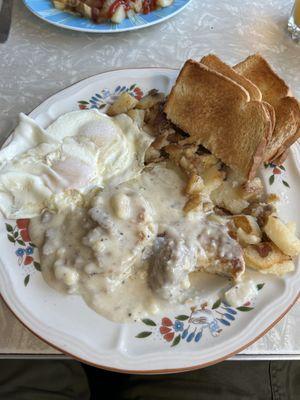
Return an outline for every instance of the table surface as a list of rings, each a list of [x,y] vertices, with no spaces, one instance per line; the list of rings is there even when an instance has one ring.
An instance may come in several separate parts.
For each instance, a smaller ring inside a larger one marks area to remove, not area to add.
[[[166,22],[156,26],[129,33],[113,34],[88,34],[64,30],[43,22],[29,12],[20,0],[15,0],[14,4],[12,28],[9,39],[6,44],[0,46],[0,140],[7,136],[16,124],[19,112],[28,113],[52,94],[86,77],[112,69],[152,66],[179,68],[187,58],[199,58],[203,55],[212,52],[217,54],[229,63],[234,63],[254,52],[261,52],[290,84],[294,93],[300,97],[300,45],[291,40],[286,30],[287,21],[292,5],[292,1],[282,0],[194,0],[183,12]],[[281,322],[262,338],[235,359],[243,359],[300,358],[300,336],[296,333],[300,323],[300,304],[297,304]],[[24,355],[59,356],[60,353],[37,338],[20,324],[4,304],[0,300],[0,357],[10,357]]]

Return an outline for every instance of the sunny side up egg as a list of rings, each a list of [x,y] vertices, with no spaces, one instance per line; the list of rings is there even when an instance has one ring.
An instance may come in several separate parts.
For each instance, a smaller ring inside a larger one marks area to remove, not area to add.
[[[135,177],[143,170],[145,153],[153,139],[139,128],[125,113],[112,118],[95,110],[82,110],[68,113],[61,116],[44,131],[35,121],[23,114],[20,115],[20,121],[8,145],[0,151],[0,210],[5,218],[30,218],[39,215],[41,211],[51,203],[55,203],[55,196],[61,196],[66,190],[73,189],[84,194],[95,187],[103,187],[107,185],[115,185]]]

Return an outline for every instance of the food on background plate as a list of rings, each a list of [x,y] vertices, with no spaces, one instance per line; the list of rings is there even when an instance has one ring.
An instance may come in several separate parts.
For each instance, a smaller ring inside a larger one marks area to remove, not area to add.
[[[114,23],[121,24],[123,20],[127,18],[134,18],[135,14],[139,13],[143,14],[147,14],[158,9],[172,5],[174,0],[52,0],[54,5],[57,9],[77,14],[83,17],[90,19],[94,22],[99,23],[109,20]]]
[[[233,286],[222,294],[229,304],[240,306],[257,295],[256,283],[248,277],[249,268],[260,272],[281,276],[295,269],[293,258],[300,253],[300,244],[293,222],[285,224],[279,217],[276,209],[277,195],[265,195],[262,182],[256,174],[275,132],[277,147],[282,147],[288,126],[296,133],[288,112],[285,130],[276,131],[278,112],[261,89],[262,82],[253,82],[215,56],[208,55],[199,62],[187,60],[168,98],[155,89],[139,100],[124,92],[103,114],[94,109],[64,114],[45,130],[23,114],[10,144],[0,152],[0,183],[1,211],[5,217],[19,218],[32,217],[30,225],[31,240],[38,246],[43,276],[51,286],[64,293],[80,294],[91,308],[107,318],[119,322],[135,320],[170,308],[174,309],[200,301],[203,287],[203,272],[228,278]]]

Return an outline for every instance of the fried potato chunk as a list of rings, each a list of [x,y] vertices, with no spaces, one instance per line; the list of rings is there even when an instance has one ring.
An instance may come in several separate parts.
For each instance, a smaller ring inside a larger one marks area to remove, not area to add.
[[[155,90],[154,90],[152,91],[151,91],[145,96],[137,103],[136,108],[145,110],[148,109],[152,108],[152,107],[161,102],[165,99],[165,95]]]
[[[270,215],[267,220],[266,224],[264,226],[264,230],[267,235],[278,247],[283,253],[289,256],[297,256],[300,252],[300,241],[297,236],[293,233],[291,229],[282,222],[278,217],[274,215]]]
[[[145,112],[144,110],[130,109],[127,113],[128,116],[136,123],[139,128],[142,128],[144,124]]]
[[[115,116],[123,113],[127,113],[131,109],[135,108],[138,103],[138,100],[134,97],[128,93],[122,93],[117,99],[109,108],[107,112],[108,116]]]
[[[200,193],[201,191],[204,187],[204,183],[202,178],[198,175],[194,173],[193,172],[190,176],[188,181],[184,190],[185,192],[185,194],[190,195]]]
[[[201,202],[201,195],[198,193],[194,194],[192,194],[188,199],[185,205],[184,206],[183,210],[185,213],[189,213],[190,211],[194,210],[200,206]]]
[[[262,233],[256,220],[253,216],[247,215],[237,215],[232,218],[235,226],[237,230],[237,237],[239,242],[244,246],[251,244],[256,244],[261,241]]]
[[[270,242],[261,242],[261,243],[248,246],[243,250],[246,266],[267,274],[274,274],[280,276],[285,274],[294,270],[295,266],[290,256],[288,256],[281,251],[276,245]]]

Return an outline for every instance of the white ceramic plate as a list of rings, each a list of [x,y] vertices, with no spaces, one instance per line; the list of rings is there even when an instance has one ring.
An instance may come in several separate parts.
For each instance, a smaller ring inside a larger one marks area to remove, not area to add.
[[[141,14],[137,14],[130,18],[126,18],[121,24],[115,24],[109,21],[100,24],[96,24],[92,21],[86,18],[59,10],[55,8],[51,0],[23,0],[25,5],[30,11],[43,20],[59,27],[77,31],[96,33],[107,33],[131,31],[151,26],[162,22],[174,16],[183,10],[192,0],[174,0],[173,4],[169,6],[152,12],[146,15]]]
[[[205,366],[225,359],[245,348],[271,328],[288,310],[296,300],[299,294],[300,270],[298,265],[295,271],[282,279],[272,276],[265,276],[255,272],[251,274],[261,289],[255,303],[236,309],[218,301],[220,291],[226,283],[223,279],[213,276],[203,276],[205,288],[202,293],[203,299],[193,310],[180,307],[177,313],[167,313],[150,318],[141,322],[126,324],[113,323],[103,318],[87,307],[79,296],[65,296],[48,287],[41,276],[37,250],[31,245],[26,228],[28,224],[28,220],[10,221],[1,220],[0,225],[0,262],[0,287],[3,298],[18,319],[39,337],[62,351],[88,363],[107,369],[140,373],[182,371]],[[82,108],[96,107],[105,110],[105,106],[119,94],[127,90],[139,98],[149,90],[155,88],[168,93],[177,75],[176,70],[148,68],[144,69],[124,70],[110,72],[88,78],[62,91],[45,101],[29,115],[45,128],[60,115],[66,112]],[[262,173],[267,191],[273,191],[281,195],[280,215],[287,221],[296,220],[299,231],[300,219],[298,208],[300,199],[299,182],[300,154],[295,145],[282,168],[271,166],[264,167]]]

